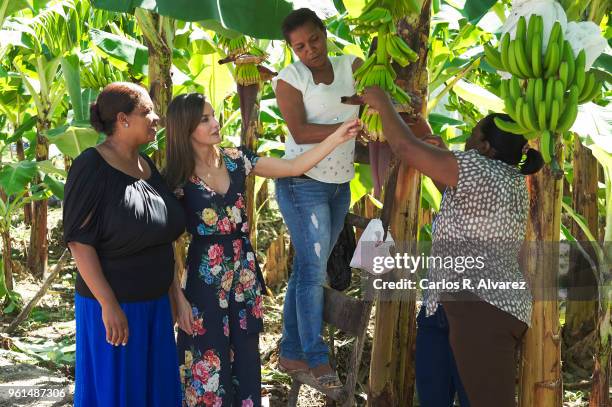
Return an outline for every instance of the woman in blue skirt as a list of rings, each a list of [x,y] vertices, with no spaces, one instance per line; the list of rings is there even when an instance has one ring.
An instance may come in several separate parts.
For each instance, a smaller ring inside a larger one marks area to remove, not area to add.
[[[259,349],[259,334],[262,330],[262,297],[264,282],[249,239],[249,229],[246,209],[245,178],[250,174],[266,177],[298,176],[313,167],[338,145],[356,136],[360,128],[358,120],[347,121],[315,148],[291,160],[257,156],[246,148],[220,148],[220,129],[212,108],[198,92],[176,97],[169,106],[167,118],[167,158],[166,179],[171,188],[182,188],[182,199],[187,218],[187,231],[193,236],[188,252],[186,286],[184,292],[179,289],[175,292],[180,330],[178,337],[178,351],[185,406],[227,406],[250,407],[261,405],[261,386]]]
[[[75,305],[76,329],[76,377],[74,405],[90,407],[168,407],[182,405],[171,308],[168,293],[174,278],[174,260],[172,242],[183,232],[185,225],[184,212],[150,159],[139,152],[139,147],[155,139],[158,117],[153,110],[152,101],[144,89],[132,83],[113,83],[104,88],[91,108],[91,125],[108,136],[102,144],[84,151],[73,162],[65,187],[64,216],[64,238],[73,255],[78,269]]]

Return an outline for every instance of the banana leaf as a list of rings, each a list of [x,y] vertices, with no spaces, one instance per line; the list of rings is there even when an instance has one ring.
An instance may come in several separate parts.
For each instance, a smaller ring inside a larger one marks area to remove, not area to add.
[[[282,39],[282,34],[280,29],[282,20],[293,8],[291,3],[282,0],[139,0],[91,0],[94,7],[112,11],[132,13],[137,6],[172,18],[187,21],[193,21],[214,20],[220,22],[222,26],[255,38]]]
[[[466,0],[463,8],[461,12],[469,21],[470,23],[475,24],[479,22],[480,20],[489,10],[496,2],[498,0]]]

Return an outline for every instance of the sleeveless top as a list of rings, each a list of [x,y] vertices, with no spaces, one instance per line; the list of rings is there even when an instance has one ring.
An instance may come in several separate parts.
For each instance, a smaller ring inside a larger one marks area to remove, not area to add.
[[[310,70],[300,61],[294,63],[282,69],[273,81],[273,86],[276,90],[277,79],[281,79],[302,93],[307,123],[315,124],[338,124],[350,119],[357,118],[359,106],[344,104],[339,101],[342,96],[349,96],[355,94],[355,85],[352,72],[352,64],[356,57],[352,55],[342,55],[329,58],[333,67],[334,77],[333,82],[328,85],[323,83],[315,84]],[[310,177],[321,182],[330,183],[344,183],[350,181],[354,176],[354,158],[355,140],[350,140],[335,148],[328,156],[305,174]],[[289,133],[285,142],[285,159],[291,159],[312,148],[315,144],[297,144]]]

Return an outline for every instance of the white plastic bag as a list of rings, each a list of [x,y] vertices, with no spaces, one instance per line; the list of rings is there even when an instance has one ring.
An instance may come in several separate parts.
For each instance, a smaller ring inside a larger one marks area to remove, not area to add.
[[[395,267],[387,267],[385,263],[389,264],[390,261],[385,262],[385,259],[391,258],[390,248],[394,246],[394,240],[388,232],[384,243],[382,240],[384,232],[382,221],[379,219],[372,219],[368,224],[361,236],[358,242],[354,253],[350,263],[351,267],[365,270],[372,274],[382,274],[392,270]]]

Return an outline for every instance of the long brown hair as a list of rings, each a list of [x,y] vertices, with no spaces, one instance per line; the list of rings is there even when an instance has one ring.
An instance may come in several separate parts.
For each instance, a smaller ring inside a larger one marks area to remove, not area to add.
[[[166,168],[164,172],[167,183],[172,190],[183,185],[193,174],[195,167],[194,153],[191,141],[191,135],[198,125],[202,117],[205,104],[205,96],[200,93],[190,93],[176,96],[169,105],[166,120]]]

